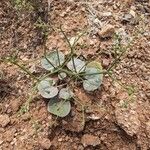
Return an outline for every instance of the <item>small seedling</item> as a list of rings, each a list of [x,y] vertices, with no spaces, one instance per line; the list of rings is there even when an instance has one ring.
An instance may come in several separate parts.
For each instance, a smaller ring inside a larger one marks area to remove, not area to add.
[[[72,88],[71,90],[68,85],[68,87],[57,88],[60,87],[58,80],[63,80],[65,81],[65,78],[71,78],[69,79],[75,78],[79,81],[83,81],[83,87],[86,91],[90,92],[95,90],[99,88],[102,82],[103,75],[99,73],[103,72],[102,71],[102,67],[100,63],[95,61],[88,63],[76,57],[72,57],[68,60],[63,53],[57,50],[54,51],[49,53],[50,54],[45,54],[44,58],[42,58],[41,62],[41,66],[48,71],[50,71],[52,78],[47,78],[43,77],[43,78],[38,84],[38,90],[41,96],[47,99],[49,99],[48,107],[48,111],[55,115],[59,116],[60,117],[64,117],[69,114],[69,113],[71,109],[70,99],[73,98],[74,93],[73,95]],[[53,77],[56,73],[58,75],[58,79],[57,82]]]

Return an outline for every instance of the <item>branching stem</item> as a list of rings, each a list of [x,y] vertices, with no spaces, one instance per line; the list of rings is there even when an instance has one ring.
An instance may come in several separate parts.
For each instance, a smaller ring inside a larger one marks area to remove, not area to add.
[[[8,62],[18,67],[25,72],[27,73],[25,74],[27,74],[32,78],[37,81],[39,81],[39,79],[35,76],[27,69],[26,68],[26,67],[18,63],[17,61],[10,58],[11,59],[5,59],[4,61]]]

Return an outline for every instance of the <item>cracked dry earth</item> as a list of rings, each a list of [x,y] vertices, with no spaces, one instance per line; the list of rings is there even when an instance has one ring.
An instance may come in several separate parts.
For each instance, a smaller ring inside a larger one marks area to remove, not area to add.
[[[88,59],[96,59],[102,63],[104,69],[107,69],[114,59],[114,45],[116,41],[113,35],[116,33],[121,36],[121,45],[126,46],[129,40],[133,40],[125,54],[121,57],[120,62],[116,65],[112,75],[113,79],[105,75],[101,89],[92,93],[85,93],[81,87],[75,88],[74,92],[78,97],[81,103],[86,106],[85,112],[84,123],[83,122],[83,116],[80,105],[74,101],[72,104],[72,109],[70,114],[64,118],[57,118],[46,111],[46,106],[47,102],[38,95],[34,95],[27,112],[23,106],[31,94],[32,83],[30,78],[23,72],[9,63],[0,63],[0,72],[3,76],[0,81],[0,150],[42,150],[46,149],[51,150],[150,150],[150,1],[146,0],[90,0],[84,1],[80,0],[40,0],[26,1],[25,5],[19,7],[14,0],[0,0],[0,57],[3,58],[13,54],[15,50],[19,50],[18,57],[35,75],[39,75],[43,71],[40,66],[37,60],[43,55],[45,47],[49,51],[56,47],[66,54],[68,53],[68,47],[62,33],[55,31],[61,24],[68,37],[73,37],[86,30],[88,34],[82,37],[79,41],[76,50],[77,54]]]

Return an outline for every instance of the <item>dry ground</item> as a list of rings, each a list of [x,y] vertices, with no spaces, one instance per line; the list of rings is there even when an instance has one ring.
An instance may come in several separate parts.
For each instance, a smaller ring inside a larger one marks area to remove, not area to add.
[[[32,94],[32,84],[31,80],[25,73],[9,63],[0,63],[0,70],[4,77],[0,81],[0,140],[0,150],[40,150],[44,149],[55,150],[144,150],[150,150],[150,1],[146,0],[126,0],[122,1],[116,0],[79,0],[35,0],[31,1],[21,0],[0,0],[0,57],[5,58],[19,50],[18,57],[36,75],[41,74],[41,69],[38,61],[34,61],[42,56],[45,48],[49,51],[54,48],[57,47],[67,55],[68,47],[61,33],[56,30],[61,24],[68,37],[73,37],[85,30],[89,33],[82,37],[77,46],[76,53],[83,56],[88,59],[95,58],[102,63],[104,68],[107,68],[114,58],[114,47],[116,40],[113,36],[108,38],[100,38],[101,31],[109,24],[114,28],[111,34],[117,33],[121,36],[122,42],[122,46],[126,46],[130,39],[133,41],[128,50],[121,58],[121,60],[117,65],[113,72],[114,80],[105,75],[101,89],[91,94],[87,94],[80,87],[73,90],[78,96],[82,104],[89,104],[85,112],[85,124],[83,124],[83,116],[80,106],[75,102],[72,106],[71,114],[63,119],[54,116],[47,112],[46,103],[40,96],[34,95],[28,110],[26,101]]]

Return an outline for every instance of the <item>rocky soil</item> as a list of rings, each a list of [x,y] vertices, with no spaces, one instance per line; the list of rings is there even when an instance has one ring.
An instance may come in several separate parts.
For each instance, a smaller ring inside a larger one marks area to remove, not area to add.
[[[31,1],[21,0],[0,0],[0,58],[5,58],[17,52],[19,60],[33,73],[38,76],[42,71],[39,61],[45,50],[50,51],[56,47],[67,55],[68,51],[68,46],[61,32],[58,30],[61,24],[63,29],[69,38],[73,37],[85,31],[89,34],[84,35],[78,42],[76,53],[88,60],[93,59],[101,62],[104,69],[107,69],[114,59],[116,54],[118,54],[120,49],[117,49],[117,43],[121,38],[120,45],[127,49],[113,70],[112,77],[105,76],[101,88],[93,93],[85,93],[81,87],[74,88],[74,92],[78,97],[81,104],[85,106],[84,114],[83,116],[82,107],[76,101],[72,103],[72,109],[70,114],[64,118],[58,118],[47,112],[47,102],[32,90],[33,81],[24,72],[17,67],[9,63],[0,63],[0,150],[95,150],[150,150],[150,0],[88,0],[35,0]],[[118,39],[115,35],[120,35]],[[33,100],[30,102],[31,96]]]

